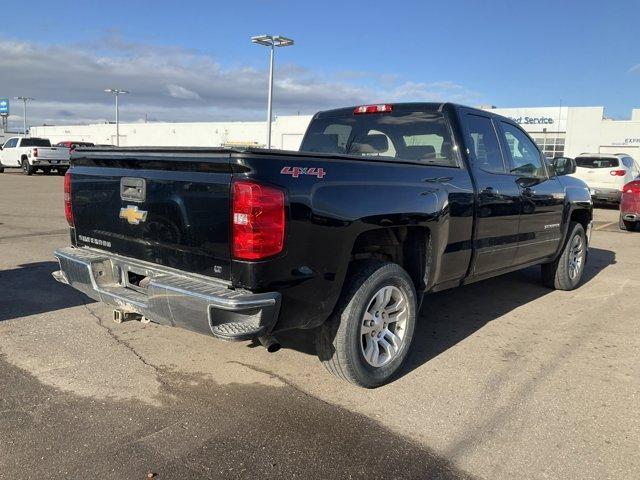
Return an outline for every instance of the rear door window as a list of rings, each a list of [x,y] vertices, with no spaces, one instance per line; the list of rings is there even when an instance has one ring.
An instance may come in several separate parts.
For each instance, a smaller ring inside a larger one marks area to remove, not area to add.
[[[482,170],[491,173],[506,173],[505,166],[493,123],[490,118],[471,114],[467,114],[467,142],[475,165]]]
[[[577,167],[592,169],[607,168],[612,168],[619,167],[619,161],[617,158],[585,157],[577,157],[576,162]]]

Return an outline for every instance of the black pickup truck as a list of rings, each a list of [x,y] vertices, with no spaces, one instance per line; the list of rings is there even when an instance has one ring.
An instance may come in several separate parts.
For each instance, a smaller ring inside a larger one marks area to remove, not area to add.
[[[278,349],[277,332],[293,329],[315,329],[317,354],[331,373],[363,387],[377,387],[390,379],[407,356],[424,295],[540,263],[543,283],[554,289],[573,290],[579,283],[585,266],[593,207],[587,185],[563,174],[572,173],[572,164],[553,168],[528,136],[514,121],[480,110],[447,103],[411,103],[360,106],[321,112],[314,116],[298,152],[257,149],[199,148],[80,148],[73,152],[70,169],[65,178],[65,208],[73,246],[55,251],[61,267],[54,278],[114,307],[114,320],[136,319],[183,327],[227,340],[258,340],[271,350]]]

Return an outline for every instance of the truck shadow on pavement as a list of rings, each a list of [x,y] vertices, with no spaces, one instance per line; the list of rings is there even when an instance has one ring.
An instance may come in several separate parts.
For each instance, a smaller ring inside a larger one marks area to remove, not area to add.
[[[425,297],[421,311],[421,320],[417,325],[412,351],[401,376],[429,361],[473,334],[488,323],[507,314],[517,308],[553,292],[541,283],[540,267],[535,266],[456,289],[441,292]],[[588,260],[583,276],[582,285],[591,281],[608,266],[616,263],[614,252],[590,247]]]
[[[59,269],[58,263],[53,261],[24,264],[10,270],[0,270],[0,321],[8,320],[67,308],[94,302],[90,298],[65,285],[60,284],[53,279],[52,272]]]
[[[535,266],[473,284],[425,296],[416,328],[409,357],[399,377],[404,376],[473,334],[488,323],[507,314],[517,308],[553,292],[542,284],[539,266]],[[591,281],[603,270],[616,262],[615,252],[591,247],[589,251],[589,258],[583,276],[582,286]],[[315,356],[313,332],[309,331],[285,332],[278,337],[284,348],[290,348]]]

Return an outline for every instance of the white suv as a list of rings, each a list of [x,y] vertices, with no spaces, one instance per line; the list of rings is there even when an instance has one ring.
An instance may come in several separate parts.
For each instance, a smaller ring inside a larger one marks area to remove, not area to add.
[[[620,202],[622,187],[640,174],[640,168],[635,160],[631,157],[625,154],[582,154],[576,158],[576,171],[572,176],[582,180],[589,186],[593,201]]]

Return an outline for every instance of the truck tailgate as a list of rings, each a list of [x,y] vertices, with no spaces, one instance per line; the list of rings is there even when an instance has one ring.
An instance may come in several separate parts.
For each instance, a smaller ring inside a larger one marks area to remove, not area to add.
[[[230,276],[229,219],[230,186],[232,173],[228,154],[220,151],[163,149],[89,150],[72,154],[71,193],[75,239],[77,246],[87,246],[177,269],[228,280]]]
[[[42,160],[69,160],[69,153],[68,148],[64,147],[37,147],[37,159]]]

